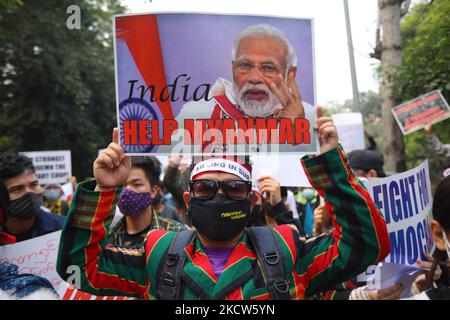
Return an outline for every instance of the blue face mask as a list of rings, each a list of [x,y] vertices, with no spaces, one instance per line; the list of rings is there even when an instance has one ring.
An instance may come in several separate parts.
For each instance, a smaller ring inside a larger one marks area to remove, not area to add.
[[[303,197],[307,199],[309,202],[312,198],[313,200],[314,194],[314,190],[309,188],[308,189],[304,189],[302,192]]]
[[[57,200],[59,198],[59,194],[60,194],[59,190],[53,189],[48,189],[43,192],[43,196],[48,200],[50,201]]]

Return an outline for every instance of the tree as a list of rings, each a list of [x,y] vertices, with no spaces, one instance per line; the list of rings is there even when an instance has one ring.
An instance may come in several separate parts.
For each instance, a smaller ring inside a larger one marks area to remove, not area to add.
[[[383,139],[385,142],[383,150],[386,171],[402,172],[406,170],[405,149],[403,136],[391,112],[392,107],[398,104],[399,100],[394,97],[392,93],[393,81],[392,74],[396,67],[402,65],[400,26],[400,21],[402,14],[402,4],[405,0],[378,0],[380,17],[380,21],[383,28],[383,35],[381,43],[381,64],[379,74],[381,79],[380,88],[380,95],[382,103]]]
[[[450,98],[450,82],[449,77],[450,55],[450,2],[445,0],[434,0],[420,3],[414,6],[409,14],[405,17],[401,27],[403,42],[402,58],[404,63],[397,68],[394,77],[393,95],[397,99],[404,102],[434,90],[439,89],[448,102]],[[434,157],[428,148],[424,131],[422,130],[406,136],[406,150],[408,167],[414,167],[428,157],[430,161],[430,170],[433,181],[440,179],[442,172],[442,159]],[[446,120],[434,126],[435,132],[442,141],[450,143],[450,120]]]
[[[67,0],[25,0],[19,1],[9,0],[8,11],[0,17],[0,150],[21,151],[71,149],[74,174],[81,177],[91,176],[92,163],[97,154],[97,150],[106,146],[111,140],[112,129],[115,125],[114,69],[112,39],[112,14],[125,11],[118,0],[79,1]],[[70,14],[66,13],[67,7],[74,4],[81,8],[81,30],[69,30],[65,24]]]

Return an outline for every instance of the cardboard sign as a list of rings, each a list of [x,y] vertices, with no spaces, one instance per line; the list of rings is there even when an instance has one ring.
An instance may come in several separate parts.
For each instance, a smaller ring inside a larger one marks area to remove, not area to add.
[[[450,117],[450,110],[449,106],[439,90],[436,90],[404,103],[391,109],[392,112],[403,134],[408,134],[423,128],[429,123],[433,124],[444,120]]]
[[[339,137],[339,141],[347,153],[354,150],[358,150],[365,149],[364,131],[363,118],[361,113],[341,113],[332,115],[333,121],[337,129]]]
[[[63,151],[33,151],[19,152],[22,154],[32,159],[33,164],[36,171],[36,175],[40,184],[63,184],[67,182],[67,178],[72,175],[71,156],[71,150],[65,150]]]
[[[98,297],[78,290],[61,279],[56,270],[57,256],[61,231],[57,231],[43,236],[20,242],[15,244],[0,246],[0,263],[7,262],[19,266],[19,273],[27,273],[37,275],[47,279],[53,286],[61,299],[66,300],[121,300],[126,297]]]
[[[257,16],[174,13],[119,15],[114,18],[115,45],[117,114],[120,143],[128,155],[153,154],[164,154],[215,155],[222,154],[247,155],[253,153],[317,154],[319,150],[318,140],[313,127],[315,120],[315,110],[312,20]],[[302,96],[305,119],[280,112],[285,109],[292,115],[300,114],[301,99],[292,103],[293,93],[285,89],[278,75],[287,83],[287,75],[292,72],[295,76],[295,85]],[[264,45],[271,50],[264,57],[254,56],[258,46]],[[278,99],[271,85],[272,81],[283,94],[283,99]],[[280,38],[256,36],[262,32],[278,33]],[[237,38],[241,38],[240,47],[235,48]],[[300,64],[301,72],[295,72]],[[280,50],[289,51],[280,55]]]

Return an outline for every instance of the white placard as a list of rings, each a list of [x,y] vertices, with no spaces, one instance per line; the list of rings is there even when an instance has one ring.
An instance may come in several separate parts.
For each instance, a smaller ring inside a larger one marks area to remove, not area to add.
[[[31,151],[19,152],[22,154],[32,159],[32,161],[36,171],[36,175],[40,184],[61,184],[66,183],[68,178],[72,175],[71,156],[71,150],[63,150],[61,151]]]
[[[333,122],[336,126],[338,133],[339,137],[339,141],[347,153],[356,150],[361,149],[365,149],[364,130],[362,114],[360,113],[341,113],[332,115]]]
[[[301,164],[301,157],[293,155],[255,155],[250,157],[252,164],[252,176],[255,185],[258,177],[265,175],[270,175],[279,181],[281,186],[292,187],[309,187],[311,186]]]
[[[0,263],[7,262],[18,266],[20,274],[25,273],[37,275],[49,280],[62,300],[107,300],[124,299],[124,297],[98,297],[78,290],[71,286],[59,276],[56,269],[57,257],[61,231],[57,231],[43,236],[20,242],[15,244],[0,246]]]
[[[62,200],[67,201],[70,199],[70,201],[73,197],[73,195],[74,191],[73,186],[71,182],[69,182],[67,183],[62,185],[61,188],[63,190],[63,194],[61,198]]]

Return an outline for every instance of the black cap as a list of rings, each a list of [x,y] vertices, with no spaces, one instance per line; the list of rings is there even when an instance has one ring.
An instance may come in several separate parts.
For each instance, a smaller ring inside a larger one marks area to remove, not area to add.
[[[354,170],[361,170],[368,171],[372,169],[378,172],[377,173],[378,177],[386,177],[383,167],[384,162],[382,156],[378,152],[371,150],[363,149],[365,150],[355,150],[349,153],[348,153],[347,157],[351,167]]]

